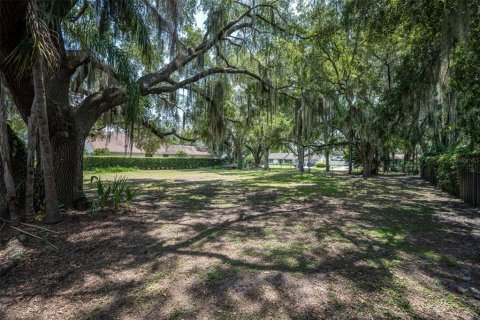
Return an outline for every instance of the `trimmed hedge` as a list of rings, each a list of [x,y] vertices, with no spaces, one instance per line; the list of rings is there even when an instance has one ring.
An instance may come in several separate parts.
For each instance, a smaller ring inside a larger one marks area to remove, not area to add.
[[[83,163],[83,170],[93,170],[97,168],[124,167],[133,167],[144,170],[165,169],[190,169],[219,166],[223,164],[223,160],[219,159],[201,158],[150,158],[146,157],[142,158],[126,157],[105,157],[85,156]]]

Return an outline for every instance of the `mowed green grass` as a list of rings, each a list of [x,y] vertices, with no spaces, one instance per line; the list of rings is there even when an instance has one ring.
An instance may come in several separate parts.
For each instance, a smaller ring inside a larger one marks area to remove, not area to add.
[[[188,194],[188,189],[195,189],[196,184],[213,184],[221,189],[228,190],[233,186],[242,190],[258,190],[271,191],[280,188],[287,198],[300,200],[318,195],[326,195],[334,192],[338,197],[343,188],[338,183],[341,178],[337,177],[333,178],[325,173],[323,169],[313,168],[304,174],[298,173],[295,169],[289,168],[277,168],[269,171],[257,170],[233,170],[211,169],[198,170],[194,169],[190,170],[137,170],[126,172],[84,172],[84,179],[87,191],[90,187],[89,182],[92,176],[100,177],[104,180],[112,180],[116,177],[120,176],[125,177],[137,185],[139,193],[147,193],[156,188],[161,189],[168,184],[174,183],[178,184],[185,183],[185,188],[184,192],[175,194],[181,198],[183,194]]]
[[[478,223],[478,219],[465,222],[459,212],[465,212],[462,204],[432,188],[418,179],[410,177],[383,177],[366,180],[359,177],[313,170],[303,174],[290,169],[277,169],[266,172],[259,170],[160,170],[99,174],[104,179],[112,179],[116,175],[125,176],[137,186],[140,198],[146,195],[148,204],[157,203],[155,213],[146,209],[145,214],[164,224],[161,230],[148,229],[161,235],[162,245],[155,249],[171,254],[175,263],[145,278],[141,286],[132,291],[133,311],[152,315],[160,312],[154,302],[159,291],[165,297],[183,291],[185,302],[167,302],[171,309],[162,309],[166,318],[193,318],[200,313],[219,319],[302,318],[427,318],[461,319],[477,317],[480,310],[474,292],[480,285],[475,277],[478,256],[473,249],[476,240],[469,231],[472,223]],[[86,188],[91,174],[85,174]]]

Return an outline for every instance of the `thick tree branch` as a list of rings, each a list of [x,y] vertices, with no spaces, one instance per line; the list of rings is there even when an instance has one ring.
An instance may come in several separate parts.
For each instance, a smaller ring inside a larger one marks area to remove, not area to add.
[[[252,11],[258,8],[271,6],[271,4],[258,4],[245,11],[243,14],[228,23],[222,28],[211,38],[205,37],[205,41],[194,48],[192,53],[185,57],[181,53],[178,55],[169,63],[157,72],[151,73],[144,76],[139,79],[139,83],[141,91],[148,91],[151,87],[164,81],[174,72],[190,63],[190,62],[204,54],[219,42],[228,37],[239,30],[253,26],[253,21],[242,23],[240,23],[244,18],[249,17]]]
[[[88,8],[89,6],[89,4],[87,0],[84,0],[82,6],[78,12],[73,16],[70,18],[68,19],[72,22],[75,22],[82,17]]]
[[[250,18],[251,12],[258,8],[271,6],[271,4],[260,4],[255,6],[251,7],[235,19],[228,23],[212,37],[207,37],[206,40],[193,49],[191,54],[185,57],[181,52],[169,63],[157,72],[151,73],[141,77],[137,82],[140,88],[140,93],[143,95],[173,92],[179,89],[184,89],[191,90],[198,93],[201,90],[195,89],[193,84],[201,79],[213,74],[225,73],[232,74],[245,74],[259,81],[266,87],[273,87],[258,75],[248,70],[231,67],[224,68],[218,67],[214,67],[200,72],[195,75],[181,81],[177,82],[171,79],[171,74],[207,52],[207,51],[216,46],[217,42],[224,40],[238,31],[253,26],[253,21],[241,23],[244,18]],[[97,118],[103,113],[114,107],[124,103],[125,99],[125,93],[122,89],[114,87],[90,95],[82,101],[76,109],[76,115],[81,121],[83,127],[87,130],[92,126]],[[74,70],[83,64],[91,62],[99,69],[114,77],[115,73],[109,68],[96,59],[83,52],[70,52],[69,66]],[[168,83],[169,85],[153,87],[163,82]],[[208,99],[207,95],[203,92],[202,97]],[[176,133],[171,133],[181,138]]]
[[[78,68],[83,65],[89,63],[91,55],[87,51],[81,50],[68,50],[67,52],[66,50],[67,63],[68,67],[72,73]]]
[[[81,124],[82,128],[80,128],[86,135],[89,130],[94,124],[97,119],[105,112],[123,103],[126,97],[125,93],[122,88],[113,87],[92,94],[86,97],[78,106],[74,111],[76,119]]]
[[[197,137],[193,138],[190,138],[184,137],[180,135],[176,132],[176,129],[172,129],[169,131],[162,131],[159,129],[147,119],[145,117],[141,117],[141,122],[142,126],[149,130],[155,135],[160,138],[163,139],[168,136],[172,135],[176,137],[181,140],[188,141],[193,143],[199,139]]]
[[[113,79],[118,81],[118,76],[115,70],[98,59],[90,54],[89,52],[85,51],[71,50],[67,52],[68,66],[71,70],[72,74],[78,68],[83,65],[90,63],[96,69],[100,70],[108,75]]]
[[[272,87],[267,82],[258,75],[246,69],[228,68],[214,67],[200,72],[195,75],[191,77],[178,82],[170,86],[164,86],[154,87],[150,89],[145,92],[147,94],[157,93],[172,92],[185,87],[202,79],[210,75],[215,74],[223,73],[227,74],[244,74],[256,79],[268,87]]]

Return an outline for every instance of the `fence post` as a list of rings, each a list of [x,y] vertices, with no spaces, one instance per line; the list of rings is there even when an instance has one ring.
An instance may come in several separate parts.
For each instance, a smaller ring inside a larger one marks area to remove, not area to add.
[[[478,182],[478,176],[480,176],[479,167],[479,158],[475,158],[473,161],[472,166],[473,190],[473,197],[472,202],[473,206],[477,206],[479,201],[478,196],[479,191],[478,190],[479,187]]]

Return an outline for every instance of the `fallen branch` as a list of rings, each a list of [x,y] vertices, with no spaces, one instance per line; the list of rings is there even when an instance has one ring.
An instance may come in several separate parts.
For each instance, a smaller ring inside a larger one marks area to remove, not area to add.
[[[54,248],[58,250],[58,247],[54,245],[47,240],[38,236],[21,229],[13,226],[10,226],[10,228],[11,228],[18,231],[33,237],[44,241],[48,244]]]
[[[28,226],[40,229],[56,234],[60,234],[59,232],[43,227],[36,225],[31,224],[22,222],[19,223],[26,226]],[[10,223],[12,223],[12,221],[8,220],[5,219],[0,217],[0,218],[3,222],[3,224],[0,230],[1,231],[3,227],[4,227],[7,222]]]
[[[27,226],[33,227],[36,228],[50,232],[56,234],[60,234],[59,232],[52,230],[51,230],[47,228],[36,225],[31,224],[27,223],[20,222],[20,224]]]

